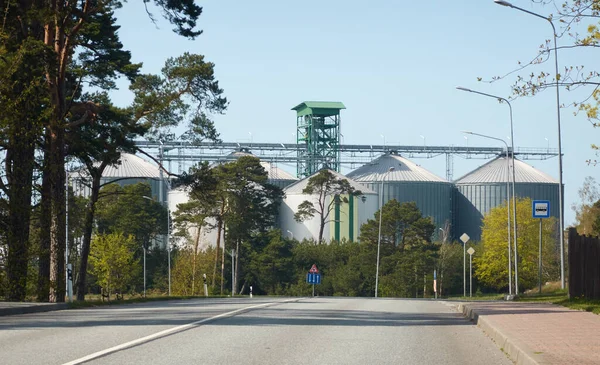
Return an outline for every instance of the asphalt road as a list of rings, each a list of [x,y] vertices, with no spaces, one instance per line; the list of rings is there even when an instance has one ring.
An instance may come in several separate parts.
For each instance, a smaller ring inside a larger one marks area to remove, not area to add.
[[[424,300],[334,298],[274,299],[270,298],[236,298],[226,299],[156,302],[107,308],[62,311],[27,315],[0,317],[0,363],[7,364],[244,364],[511,364],[504,354],[481,330],[465,319],[445,303]]]

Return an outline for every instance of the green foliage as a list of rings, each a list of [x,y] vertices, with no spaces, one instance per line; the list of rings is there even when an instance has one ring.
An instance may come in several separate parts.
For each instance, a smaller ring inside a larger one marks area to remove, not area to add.
[[[482,240],[481,250],[477,250],[474,256],[474,274],[481,283],[498,290],[508,288],[508,278],[507,215],[507,205],[493,208],[483,221]],[[537,285],[538,279],[539,225],[539,220],[531,217],[532,201],[528,199],[517,199],[517,211],[518,237],[517,235],[519,287],[520,291],[530,289]],[[551,281],[557,278],[556,222],[556,218],[542,219],[543,265],[543,271],[542,282]],[[510,255],[514,258],[514,252]]]
[[[281,232],[278,230],[273,230],[267,233],[261,234],[255,238],[251,244],[245,245],[245,250],[250,250],[249,259],[244,280],[257,288],[258,292],[267,292],[270,294],[284,294],[294,277],[293,252],[294,242],[281,237]]]
[[[158,235],[163,235],[167,233],[167,209],[156,201],[144,197],[151,197],[151,187],[146,183],[138,183],[122,187],[115,183],[105,186],[101,191],[102,198],[97,203],[96,225],[98,234],[107,234],[120,232],[127,236],[133,236],[139,247],[149,247],[152,240]]]
[[[527,56],[528,62],[518,62],[518,68],[505,72],[503,76],[495,76],[485,82],[495,82],[517,74],[516,79],[512,86],[513,97],[520,97],[533,96],[548,89],[553,90],[557,87],[567,91],[577,90],[575,94],[576,99],[561,108],[574,107],[574,116],[583,113],[595,128],[600,126],[600,91],[597,86],[600,78],[600,71],[594,68],[594,64],[584,65],[579,63],[571,64],[562,64],[556,71],[553,62],[555,51],[561,59],[560,54],[568,52],[571,58],[580,62],[576,52],[588,53],[592,52],[600,46],[600,29],[599,25],[600,13],[600,2],[596,0],[532,0],[530,2],[548,6],[534,6],[533,8],[522,5],[525,9],[539,15],[543,19],[536,18],[532,15],[526,15],[531,21],[544,22],[545,17],[551,24],[539,25],[548,27],[547,32],[554,31],[556,39],[552,40],[551,33],[541,39],[539,47],[533,48],[531,54]],[[599,146],[594,143],[591,147],[598,153]],[[588,163],[598,164],[597,160],[589,158]],[[554,40],[558,43],[556,51]],[[507,14],[508,18],[516,14]],[[479,82],[484,79],[478,76]]]
[[[226,98],[222,96],[223,91],[219,86],[214,74],[214,63],[204,61],[204,56],[195,54],[185,53],[177,58],[169,58],[165,63],[161,75],[139,75],[129,88],[134,94],[134,101],[131,107],[134,120],[142,125],[147,131],[146,138],[161,141],[174,139],[171,128],[181,125],[181,121],[187,121],[188,129],[181,137],[185,140],[195,143],[207,140],[218,141],[218,134],[211,119],[207,113],[216,114],[223,113],[227,107],[228,103]]]
[[[236,278],[243,277],[246,264],[250,250],[246,255],[247,246],[242,242],[247,242],[251,237],[265,233],[274,226],[283,194],[281,189],[267,183],[268,175],[257,157],[249,156],[242,156],[236,160],[210,168],[207,163],[201,164],[190,170],[190,174],[183,177],[177,183],[187,187],[190,197],[189,203],[178,205],[178,209],[175,213],[176,233],[181,236],[186,236],[189,228],[202,229],[206,230],[217,229],[219,238],[224,225],[226,229],[227,246],[235,248],[239,258],[237,268]],[[221,256],[215,252],[215,257],[213,273],[210,278],[212,283],[216,282],[216,268]],[[194,238],[190,237],[193,246],[197,249],[199,236]],[[220,252],[220,239],[216,250]],[[221,278],[225,275],[222,271]]]
[[[109,298],[111,294],[121,294],[125,292],[134,279],[139,276],[140,266],[134,257],[134,252],[136,245],[135,239],[131,236],[126,236],[121,233],[111,233],[109,234],[96,236],[93,243],[90,254],[91,273],[96,276],[98,283]]]
[[[203,273],[209,276],[212,271],[212,265],[215,254],[215,248],[210,248],[204,251],[194,251],[190,245],[177,251],[172,262],[172,295],[204,295],[203,286]]]
[[[600,195],[598,184],[594,178],[589,175],[584,181],[583,186],[577,191],[581,202],[578,204],[573,204],[572,208],[576,214],[576,219],[575,226],[579,235],[589,235],[600,236]]]
[[[298,222],[302,222],[310,219],[318,214],[320,226],[318,240],[320,244],[323,240],[323,233],[325,225],[330,222],[329,217],[336,204],[348,203],[348,198],[343,195],[361,196],[362,192],[354,188],[347,179],[342,178],[338,178],[328,169],[322,169],[316,174],[309,178],[307,186],[303,189],[302,193],[308,195],[317,197],[316,207],[312,201],[307,200],[303,201],[298,207],[297,211],[294,215],[294,219]]]

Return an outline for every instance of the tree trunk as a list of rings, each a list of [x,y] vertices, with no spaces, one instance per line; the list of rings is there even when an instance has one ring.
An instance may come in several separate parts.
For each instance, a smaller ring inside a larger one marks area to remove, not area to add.
[[[218,229],[217,236],[215,258],[213,274],[211,286],[214,288],[216,279],[217,267],[218,266],[219,254],[221,237],[222,221],[222,217],[220,214],[217,218],[217,231]]]
[[[195,292],[195,275],[196,271],[197,259],[198,249],[201,232],[202,225],[200,225],[197,232],[193,250],[193,258],[192,279],[192,288],[191,295],[194,296]]]
[[[65,255],[66,226],[65,203],[65,175],[64,136],[65,132],[62,126],[55,126],[51,130],[51,136],[52,140],[51,144],[50,163],[50,175],[52,198],[51,209],[50,246],[51,250],[50,261],[50,302],[65,302]]]
[[[51,193],[51,186],[49,178],[49,173],[43,170],[42,177],[41,197],[40,208],[40,231],[39,244],[40,248],[39,255],[39,267],[37,292],[38,302],[49,302],[50,284],[50,235]],[[49,131],[47,129],[44,155],[44,169],[49,169],[49,148],[50,138]]]
[[[318,239],[318,243],[321,244],[323,240],[323,235],[325,223],[325,219],[322,217],[321,216],[320,222],[320,226]]]
[[[224,287],[224,269],[225,249],[225,229],[223,232],[223,245],[222,249],[221,268],[221,276],[220,295],[223,295]]]
[[[234,283],[233,288],[234,286],[234,293],[235,293],[237,289],[237,285],[239,278],[239,254],[240,240],[238,239],[236,244],[235,261],[235,268]]]
[[[81,253],[79,271],[76,284],[77,300],[81,301],[85,300],[86,288],[86,280],[88,261],[91,246],[91,242],[96,203],[98,199],[100,187],[100,181],[102,173],[104,169],[102,167],[100,173],[92,174],[92,183],[91,194],[89,203],[85,218],[82,247],[81,245]]]
[[[9,246],[7,261],[7,267],[9,283],[9,292],[8,299],[12,301],[24,301],[26,294],[26,281],[28,268],[29,244],[29,233],[31,210],[32,183],[35,145],[29,138],[27,132],[24,137],[18,132],[11,136],[12,149],[7,152],[7,177],[9,185],[9,200],[8,204],[9,216],[9,226],[7,234],[7,239]]]

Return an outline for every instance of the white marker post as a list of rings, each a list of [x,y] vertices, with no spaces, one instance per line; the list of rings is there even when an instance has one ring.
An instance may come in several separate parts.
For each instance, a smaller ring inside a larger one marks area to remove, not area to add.
[[[466,233],[462,233],[464,234],[460,236],[460,239],[463,243],[463,282],[464,292],[463,296],[466,297],[466,244],[470,239],[470,238]]]
[[[73,302],[73,281],[72,264],[68,262],[67,267],[67,293],[69,302]]]
[[[437,298],[437,275],[436,271],[434,268],[433,279],[433,284],[434,296],[436,300]]]
[[[470,297],[472,297],[472,256],[475,252],[475,251],[471,246],[467,251],[467,252],[470,256]]]
[[[206,274],[203,274],[203,279],[204,293],[205,297],[208,297],[207,280]]]

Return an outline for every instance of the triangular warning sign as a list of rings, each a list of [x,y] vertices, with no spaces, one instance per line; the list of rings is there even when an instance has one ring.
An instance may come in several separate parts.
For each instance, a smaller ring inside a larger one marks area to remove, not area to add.
[[[309,273],[317,273],[319,272],[316,266],[316,264],[313,264],[310,270],[309,269]]]

